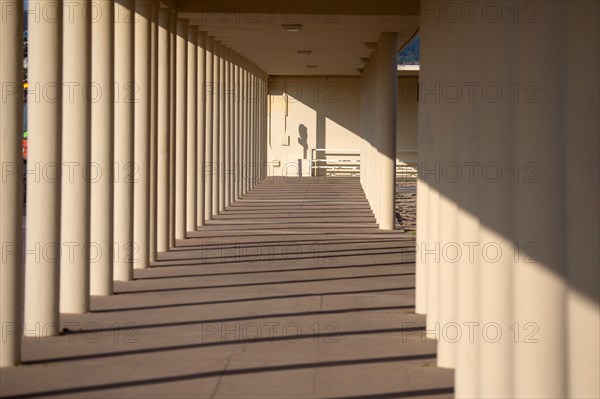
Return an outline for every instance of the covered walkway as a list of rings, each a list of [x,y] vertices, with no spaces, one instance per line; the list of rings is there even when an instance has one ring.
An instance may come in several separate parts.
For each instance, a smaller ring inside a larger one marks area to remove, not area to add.
[[[466,398],[600,398],[600,351],[600,207],[600,96],[600,1],[451,2],[444,0],[77,0],[0,0],[0,350],[1,396],[109,397],[380,398],[445,395]],[[357,179],[287,180],[283,177],[315,174],[313,152],[319,160],[361,176]],[[398,53],[419,38],[419,77],[403,75]],[[410,163],[417,165],[417,183],[408,188],[396,184],[397,172]],[[418,215],[418,224],[395,205],[404,200]],[[27,108],[27,160],[23,162],[23,114]],[[24,21],[27,25],[27,71],[24,65]],[[22,175],[27,175],[24,217]]]
[[[69,328],[60,337],[28,338],[23,348],[23,367],[3,368],[0,389],[3,397],[116,397],[291,398],[452,397],[453,370],[435,368],[436,342],[424,339],[424,317],[414,314],[414,235],[379,230],[357,179],[267,179],[200,230],[179,242],[177,248],[161,255],[150,269],[135,269],[135,281],[116,282],[115,296],[92,297],[90,314],[63,315],[62,328]]]

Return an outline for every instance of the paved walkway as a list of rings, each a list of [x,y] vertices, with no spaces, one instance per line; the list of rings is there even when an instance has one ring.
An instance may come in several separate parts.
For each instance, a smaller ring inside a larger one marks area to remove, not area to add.
[[[135,272],[136,281],[116,284],[116,296],[92,298],[92,312],[85,315],[64,315],[62,322],[70,330],[57,339],[28,340],[24,346],[25,365],[0,371],[0,397],[157,398],[342,398],[452,397],[453,372],[435,367],[435,343],[424,340],[423,317],[414,314],[414,235],[378,231],[357,179],[337,178],[320,182],[310,179],[267,180],[206,227],[194,233],[170,253],[161,255],[155,267]]]

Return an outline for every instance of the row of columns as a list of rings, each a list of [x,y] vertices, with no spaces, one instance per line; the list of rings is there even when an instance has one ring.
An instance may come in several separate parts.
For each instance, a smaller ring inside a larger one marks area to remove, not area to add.
[[[599,397],[600,345],[598,246],[589,240],[598,237],[599,125],[598,110],[598,32],[599,4],[592,2],[540,2],[534,23],[526,18],[503,18],[498,21],[434,18],[441,2],[423,0],[420,11],[429,13],[422,18],[419,120],[419,155],[416,312],[427,315],[426,335],[438,341],[438,367],[455,368],[456,396],[468,398],[507,397],[532,398]],[[480,6],[501,7],[500,15],[512,15],[528,6],[524,3],[506,4],[491,1]]]
[[[397,33],[383,33],[362,72],[361,85],[361,168],[360,181],[380,229],[385,230],[393,230],[395,226],[395,190],[396,146],[397,92]]]
[[[90,295],[112,295],[114,280],[127,281],[134,279],[134,268],[148,268],[161,252],[168,251],[199,227],[210,228],[210,222],[250,190],[264,177],[264,135],[266,123],[267,76],[260,68],[194,26],[154,0],[85,0],[67,5],[60,0],[29,1],[29,90],[27,94],[29,135],[27,167],[26,232],[23,246],[23,204],[21,142],[23,103],[23,1],[2,1],[0,74],[4,99],[0,108],[2,179],[0,210],[2,251],[0,321],[3,336],[0,345],[0,367],[19,364],[21,335],[46,336],[59,334],[60,313],[84,313],[90,311]]]

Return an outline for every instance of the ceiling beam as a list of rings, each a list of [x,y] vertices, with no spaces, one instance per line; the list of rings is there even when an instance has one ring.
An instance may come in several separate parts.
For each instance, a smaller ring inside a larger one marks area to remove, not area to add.
[[[419,0],[379,0],[375,1],[355,0],[300,0],[294,1],[284,0],[208,0],[204,1],[192,0],[170,0],[175,2],[175,6],[178,12],[213,13],[222,13],[275,14],[285,15],[291,18],[302,15],[399,15],[416,16],[420,13]]]

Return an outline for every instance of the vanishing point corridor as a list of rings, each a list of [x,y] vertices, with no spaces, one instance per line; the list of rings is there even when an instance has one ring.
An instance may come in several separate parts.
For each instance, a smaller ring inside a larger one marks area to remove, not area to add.
[[[425,340],[424,317],[414,314],[414,235],[378,230],[357,178],[278,178],[265,180],[201,230],[189,234],[191,238],[179,242],[175,250],[160,255],[153,268],[135,271],[135,281],[116,283],[114,296],[92,298],[91,313],[79,315],[63,315],[61,337],[28,338],[23,348],[23,367],[3,369],[0,387],[4,397],[155,398],[174,397],[233,398],[320,398],[453,397],[453,371],[435,367],[436,341]]]

